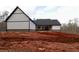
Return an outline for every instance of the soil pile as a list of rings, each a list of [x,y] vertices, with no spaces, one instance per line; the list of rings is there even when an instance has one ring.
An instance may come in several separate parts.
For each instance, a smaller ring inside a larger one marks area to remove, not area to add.
[[[28,51],[26,52],[33,51],[61,51],[59,52],[64,51],[79,51],[79,35],[73,34],[64,33],[60,32],[0,32],[0,51]]]

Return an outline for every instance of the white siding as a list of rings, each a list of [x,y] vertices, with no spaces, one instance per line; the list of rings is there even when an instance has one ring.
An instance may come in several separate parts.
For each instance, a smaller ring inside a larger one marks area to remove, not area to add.
[[[30,29],[31,29],[35,30],[36,28],[35,29],[35,24],[34,23],[30,21]]]
[[[28,17],[27,17],[23,14],[13,14],[9,19],[8,21],[29,21]]]
[[[14,13],[14,15],[13,13],[11,17],[10,17],[8,21],[29,21],[29,18],[19,9],[17,9]]]
[[[34,30],[35,29],[35,25],[23,12],[19,9],[18,9],[13,13],[15,14],[11,14],[13,15],[8,19],[7,24],[7,29],[29,29],[29,26],[31,30],[32,28]],[[30,25],[29,23],[30,21]]]
[[[52,30],[60,30],[61,27],[59,26],[52,26]]]
[[[29,29],[29,22],[7,22],[7,29]]]
[[[18,9],[13,13],[21,13],[23,12],[19,9]]]

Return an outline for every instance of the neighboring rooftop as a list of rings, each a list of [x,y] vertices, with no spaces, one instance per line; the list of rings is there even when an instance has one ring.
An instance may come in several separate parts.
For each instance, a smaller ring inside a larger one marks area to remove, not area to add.
[[[57,26],[61,25],[59,21],[56,19],[38,19],[33,21],[37,24],[35,25],[57,25]]]

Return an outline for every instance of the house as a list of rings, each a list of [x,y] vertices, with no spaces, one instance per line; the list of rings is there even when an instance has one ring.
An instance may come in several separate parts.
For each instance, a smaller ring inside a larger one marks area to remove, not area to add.
[[[45,31],[49,31],[56,30],[56,31],[60,30],[60,26],[61,26],[60,22],[56,19],[53,20],[49,19],[41,19],[33,20],[26,14],[17,6],[13,11],[6,19],[5,21],[6,25],[6,31],[37,31],[35,30],[39,31],[40,30]]]
[[[61,27],[61,26],[60,22],[56,19],[50,20],[52,19],[38,19],[33,21],[36,23],[36,30],[39,30],[37,31],[41,30],[45,31],[43,30],[50,31],[48,30],[53,31],[59,31]]]
[[[6,29],[6,31],[28,31],[35,30],[35,24],[33,20],[31,20],[31,18],[27,15],[17,6],[14,10],[7,18],[5,21],[7,26]]]

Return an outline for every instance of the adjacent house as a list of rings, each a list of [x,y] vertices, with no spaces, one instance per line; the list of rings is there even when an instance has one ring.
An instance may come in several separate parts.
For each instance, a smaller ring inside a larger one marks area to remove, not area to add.
[[[18,7],[16,7],[11,14],[7,17],[5,21],[6,25],[6,31],[55,31],[53,30],[59,31],[60,29],[61,24],[60,23],[57,19],[52,19],[54,20],[48,19],[41,19],[33,20],[25,13]]]
[[[33,21],[36,23],[36,30],[41,31],[39,30],[43,31],[41,30],[46,31],[60,31],[61,26],[60,22],[56,19],[51,19],[53,20],[49,19],[38,19]]]

